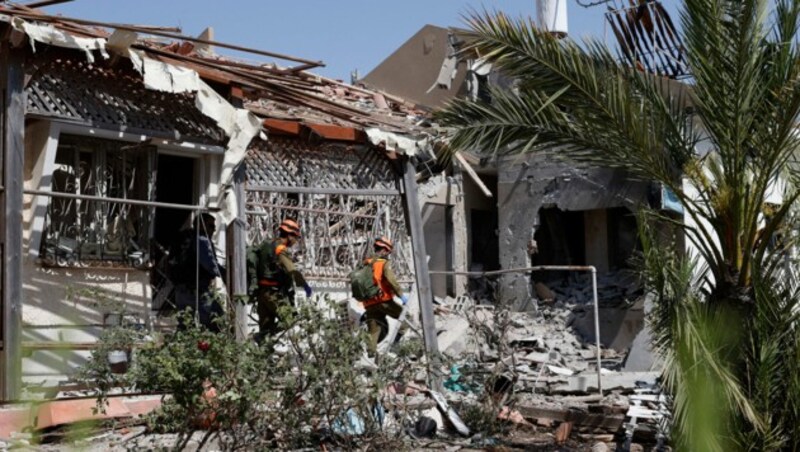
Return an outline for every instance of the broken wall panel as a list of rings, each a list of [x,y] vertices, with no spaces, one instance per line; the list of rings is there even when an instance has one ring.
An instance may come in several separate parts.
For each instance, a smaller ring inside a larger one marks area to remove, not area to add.
[[[554,161],[546,156],[531,156],[524,165],[512,159],[498,162],[498,196],[500,263],[502,268],[523,268],[531,265],[530,245],[535,243],[539,246],[556,246],[554,239],[536,237],[537,232],[543,227],[540,212],[546,208],[573,212],[624,207],[634,210],[640,205],[647,203],[650,183],[631,179],[623,171],[599,168],[587,168]],[[503,295],[507,300],[522,305],[532,296],[530,274],[507,274],[503,279],[504,290]],[[537,243],[540,240],[551,240],[549,244]],[[585,240],[585,236],[577,238]]]

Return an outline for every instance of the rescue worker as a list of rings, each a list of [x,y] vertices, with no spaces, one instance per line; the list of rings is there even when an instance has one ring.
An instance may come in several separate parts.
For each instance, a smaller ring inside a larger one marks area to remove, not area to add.
[[[217,260],[215,248],[211,239],[216,231],[216,222],[213,215],[203,212],[197,220],[198,227],[182,231],[179,238],[170,250],[171,266],[171,277],[175,286],[175,304],[178,311],[197,310],[200,325],[214,332],[219,332],[219,325],[214,320],[223,315],[223,307],[214,295],[214,291],[212,285],[215,278],[220,278],[225,273],[224,269]],[[183,318],[179,317],[179,330],[185,329]]]
[[[380,287],[380,293],[372,299],[363,302],[366,310],[366,318],[369,334],[368,355],[374,357],[377,353],[377,347],[382,327],[388,328],[387,315],[399,320],[403,308],[392,300],[396,296],[400,298],[404,307],[408,301],[408,296],[404,294],[397,281],[393,271],[388,263],[388,259],[393,250],[393,244],[388,238],[382,237],[375,240],[374,245],[374,256],[369,258],[364,262],[372,266],[374,282]],[[400,325],[401,331],[405,328]]]
[[[294,305],[295,286],[302,287],[307,297],[311,297],[312,290],[300,272],[296,269],[288,251],[291,247],[295,245],[301,236],[299,225],[294,220],[286,219],[279,226],[277,238],[265,241],[249,254],[252,261],[249,266],[253,272],[250,276],[251,282],[255,287],[256,308],[259,320],[259,334],[257,338],[260,343],[267,335],[272,336],[279,332],[281,328],[280,323],[289,319],[280,318],[280,311]]]

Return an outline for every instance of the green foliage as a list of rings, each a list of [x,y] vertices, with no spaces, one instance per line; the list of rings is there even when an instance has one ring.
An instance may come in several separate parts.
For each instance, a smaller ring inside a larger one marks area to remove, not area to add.
[[[191,326],[170,336],[163,337],[138,349],[131,368],[124,376],[90,371],[84,375],[97,386],[103,400],[109,387],[107,379],[139,391],[166,393],[162,407],[148,418],[151,430],[162,432],[180,433],[176,448],[182,448],[195,430],[206,430],[204,441],[215,439],[225,450],[275,448],[282,449],[317,447],[323,438],[347,448],[368,444],[390,445],[396,440],[382,430],[376,415],[383,391],[389,381],[406,381],[420,352],[418,345],[407,345],[398,350],[398,355],[386,357],[377,371],[367,371],[357,364],[366,349],[366,336],[364,332],[351,331],[333,313],[337,312],[333,303],[329,302],[322,307],[303,305],[283,314],[283,332],[259,345],[251,341],[236,342],[229,319],[221,319],[221,334]],[[359,435],[348,434],[340,428],[348,410],[354,411],[364,423],[364,433]],[[103,354],[95,354],[86,369],[103,368]]]
[[[126,353],[127,363],[131,360],[134,347],[142,342],[146,338],[144,333],[127,326],[115,326],[104,330],[98,339],[97,345],[92,351],[91,357],[87,364],[80,369],[76,377],[80,381],[88,383],[90,387],[98,392],[97,410],[104,412],[108,394],[116,388],[127,386],[129,381],[127,374],[115,371],[109,359],[109,354],[122,352]],[[123,364],[123,368],[128,365]]]

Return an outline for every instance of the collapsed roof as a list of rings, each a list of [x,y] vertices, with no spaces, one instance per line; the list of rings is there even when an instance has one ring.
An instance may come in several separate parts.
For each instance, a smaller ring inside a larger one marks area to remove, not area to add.
[[[24,46],[26,39],[35,55],[27,61],[26,91],[28,95],[26,114],[99,127],[111,127],[179,141],[218,145],[226,147],[221,182],[227,186],[234,168],[241,162],[252,139],[261,132],[298,136],[308,134],[330,140],[370,143],[386,150],[412,155],[426,146],[433,130],[426,119],[426,111],[403,99],[380,91],[351,85],[311,73],[306,69],[321,66],[320,62],[182,35],[169,28],[109,23],[50,15],[22,5],[0,4],[0,21],[9,23],[11,31],[6,38],[11,46]],[[215,46],[243,51],[298,64],[290,66],[241,60],[214,54]]]

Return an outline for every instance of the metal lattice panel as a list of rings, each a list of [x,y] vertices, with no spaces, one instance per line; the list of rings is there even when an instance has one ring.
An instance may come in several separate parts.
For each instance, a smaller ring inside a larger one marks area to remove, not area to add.
[[[402,198],[397,196],[325,195],[248,191],[247,195],[248,243],[256,244],[273,237],[281,221],[286,218],[296,219],[304,232],[304,238],[295,251],[294,255],[305,274],[311,276],[340,278],[345,277],[371,252],[375,237],[387,236],[395,242],[393,268],[401,280],[410,280],[412,275],[409,263],[412,259],[409,237],[406,228]]]
[[[398,190],[398,175],[392,164],[383,154],[367,148],[331,143],[313,147],[301,141],[286,139],[272,139],[267,143],[250,149],[246,158],[247,178],[246,207],[248,223],[248,244],[256,244],[273,237],[280,222],[286,218],[295,218],[304,230],[304,238],[295,251],[295,257],[306,275],[318,278],[344,279],[371,252],[375,237],[387,236],[395,242],[393,267],[399,279],[407,282],[412,280],[411,263],[412,259],[410,239],[406,227],[403,200],[399,194],[376,195],[362,193],[371,190]],[[302,192],[292,192],[292,188],[307,189]],[[336,189],[345,193],[329,194]],[[328,194],[312,192],[317,189]]]
[[[78,58],[37,59],[38,64],[26,88],[28,114],[37,114],[77,121],[96,126],[124,127],[146,131],[153,131],[178,139],[200,143],[221,144],[225,138],[224,134],[211,119],[203,115],[194,105],[194,95],[165,93],[145,88],[141,76],[131,68],[124,68],[120,65],[109,67],[99,64],[92,64]]]
[[[327,144],[312,149],[297,140],[271,138],[269,142],[256,145],[250,149],[246,158],[248,184],[258,186],[352,189],[388,189],[392,190],[397,188],[397,174],[389,160],[380,153],[362,146],[349,146],[338,144]]]

